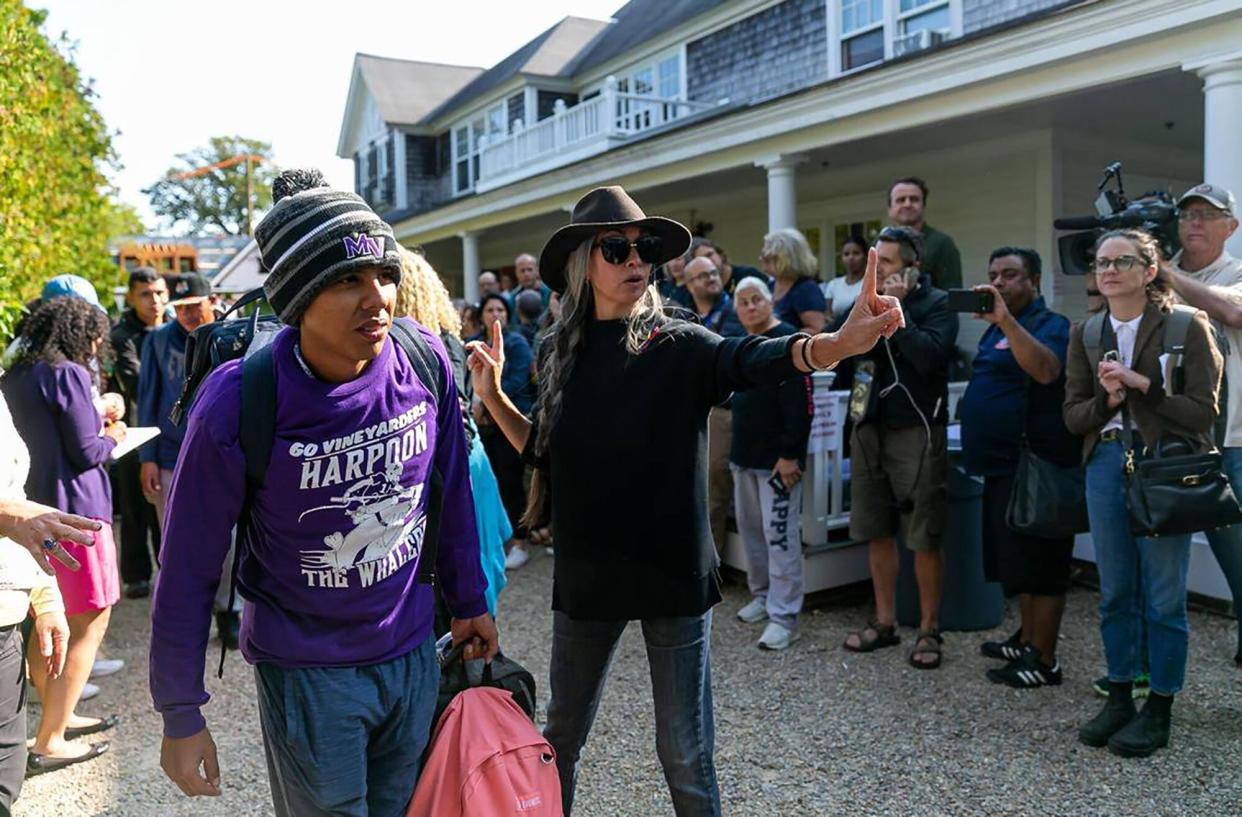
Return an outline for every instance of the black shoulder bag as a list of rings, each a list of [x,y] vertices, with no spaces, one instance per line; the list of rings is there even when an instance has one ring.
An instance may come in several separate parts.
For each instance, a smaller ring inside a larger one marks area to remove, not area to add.
[[[1031,448],[1027,431],[1029,416],[1030,379],[1028,377],[1024,400],[1023,427],[1019,460],[1006,512],[1006,523],[1012,531],[1028,536],[1051,539],[1063,539],[1089,530],[1089,524],[1085,492],[1085,470],[1082,466],[1063,467],[1039,456]]]
[[[1128,406],[1122,402],[1122,435],[1126,450],[1123,472],[1126,480],[1126,496],[1132,534],[1144,537],[1173,536],[1216,529],[1242,522],[1242,510],[1228,479],[1223,472],[1221,452],[1194,453],[1194,445],[1175,436],[1161,437],[1153,447],[1146,448],[1142,459],[1137,454]],[[1176,331],[1169,334],[1181,334],[1181,341],[1172,352],[1179,356],[1176,368],[1180,368],[1180,357],[1184,349],[1184,331]],[[1171,315],[1165,319],[1188,326],[1191,316],[1175,318]]]

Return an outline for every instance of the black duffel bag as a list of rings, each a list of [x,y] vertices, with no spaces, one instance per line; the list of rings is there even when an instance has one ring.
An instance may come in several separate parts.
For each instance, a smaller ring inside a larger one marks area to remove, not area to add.
[[[435,713],[432,723],[433,731],[442,714],[456,695],[472,687],[485,686],[497,688],[510,692],[521,709],[534,721],[536,701],[536,685],[532,674],[521,665],[501,654],[497,655],[479,671],[476,661],[466,662],[463,657],[465,642],[446,651],[437,649],[441,675]],[[451,636],[446,636],[441,641],[446,647]]]

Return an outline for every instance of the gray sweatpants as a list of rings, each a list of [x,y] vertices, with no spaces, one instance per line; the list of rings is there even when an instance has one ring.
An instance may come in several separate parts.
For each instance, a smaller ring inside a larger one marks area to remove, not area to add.
[[[800,522],[802,483],[798,483],[788,494],[778,494],[768,483],[771,471],[731,466],[733,472],[736,522],[748,561],[748,586],[755,598],[765,600],[769,619],[791,629],[796,629],[803,602],[803,563]]]

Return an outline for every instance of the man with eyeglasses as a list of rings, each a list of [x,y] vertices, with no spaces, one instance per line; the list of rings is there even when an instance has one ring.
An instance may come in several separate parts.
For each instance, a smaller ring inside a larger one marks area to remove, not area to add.
[[[1217,442],[1223,446],[1225,468],[1236,490],[1242,489],[1242,259],[1235,258],[1224,247],[1239,225],[1237,203],[1232,192],[1218,185],[1204,183],[1191,188],[1178,201],[1179,237],[1182,248],[1167,266],[1173,288],[1184,302],[1207,312],[1213,321],[1218,343],[1225,357],[1225,384],[1220,391],[1226,398],[1224,430],[1218,427]],[[1214,554],[1227,580],[1236,606],[1242,602],[1242,525],[1206,533]],[[1242,630],[1240,626],[1235,663],[1242,670]]]
[[[731,400],[713,408],[709,420],[709,457],[708,470],[709,492],[709,522],[718,554],[723,550],[727,533],[727,519],[733,495],[733,479],[729,464],[729,455],[732,442],[732,419]],[[723,337],[743,336],[747,334],[736,314],[731,297],[724,289],[721,272],[710,255],[705,253],[689,261],[684,267],[683,282],[692,299],[692,308],[706,328]]]

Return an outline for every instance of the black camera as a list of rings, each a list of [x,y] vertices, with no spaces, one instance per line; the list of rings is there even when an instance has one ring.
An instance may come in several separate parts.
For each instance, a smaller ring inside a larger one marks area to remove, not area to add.
[[[1153,235],[1159,243],[1166,259],[1178,252],[1177,209],[1168,193],[1160,191],[1146,193],[1131,203],[1125,196],[1121,171],[1121,162],[1114,162],[1105,168],[1103,178],[1097,188],[1100,194],[1095,203],[1097,215],[1054,219],[1054,227],[1060,230],[1075,230],[1058,238],[1058,248],[1062,271],[1068,275],[1085,275],[1090,270],[1095,242],[1105,231],[1129,228],[1141,229]],[[1109,182],[1116,180],[1116,190],[1105,190]]]

